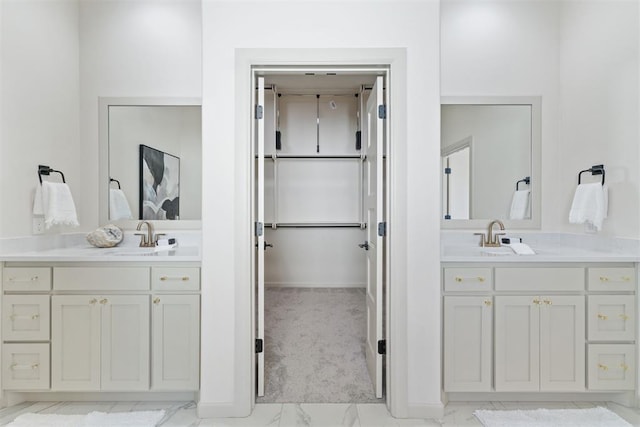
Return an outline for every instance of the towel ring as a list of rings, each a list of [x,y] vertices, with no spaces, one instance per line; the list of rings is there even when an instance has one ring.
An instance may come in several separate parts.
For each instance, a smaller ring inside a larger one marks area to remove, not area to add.
[[[121,189],[121,186],[119,181],[115,179],[111,178],[110,179],[110,183],[113,182],[117,183],[118,187],[118,189]]]
[[[522,181],[523,182],[527,185],[531,184],[530,183],[530,177],[526,176],[525,178],[518,181],[517,180],[516,187],[516,191],[519,191],[519,185]]]
[[[66,181],[64,175],[61,171],[55,170],[54,170],[48,166],[43,165],[39,165],[38,168],[38,176],[40,184],[42,184],[42,175],[44,175],[49,176],[51,172],[59,173],[61,175],[63,184],[67,182]]]
[[[593,175],[602,175],[602,185],[604,185],[605,181],[605,172],[604,165],[600,164],[601,165],[595,165],[588,169],[583,170],[579,172],[578,179],[578,185],[582,184],[581,183],[581,175],[586,172],[590,172],[592,176]]]

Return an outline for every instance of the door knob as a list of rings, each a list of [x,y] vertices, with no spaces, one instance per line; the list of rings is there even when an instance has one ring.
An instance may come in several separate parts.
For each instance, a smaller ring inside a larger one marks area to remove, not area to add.
[[[365,243],[359,244],[358,245],[359,247],[365,249],[365,250],[369,250],[369,246],[368,241],[363,242]]]

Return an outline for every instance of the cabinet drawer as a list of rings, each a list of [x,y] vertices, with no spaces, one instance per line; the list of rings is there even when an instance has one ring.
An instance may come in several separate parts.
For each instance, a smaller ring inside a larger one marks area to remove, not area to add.
[[[607,291],[611,290],[620,291],[635,291],[636,286],[635,271],[632,267],[626,268],[588,268],[588,289],[596,291]]]
[[[2,354],[2,379],[3,389],[8,390],[45,390],[50,388],[50,381],[49,344],[43,343],[39,344],[33,343],[31,344],[4,344]]]
[[[152,289],[157,290],[191,290],[196,291],[200,289],[200,269],[196,267],[152,267]]]
[[[577,291],[584,290],[584,268],[541,268],[529,267],[507,268],[495,268],[495,286],[496,290],[520,290],[529,292],[540,291]]]
[[[6,295],[3,299],[3,311],[2,315],[3,331],[3,341],[48,341],[50,330],[50,304],[48,295]]]
[[[45,267],[32,268],[30,267],[8,267],[3,269],[3,289],[6,291],[47,291],[51,289],[51,268]]]
[[[492,287],[492,268],[444,268],[444,291],[490,291]]]
[[[631,295],[589,295],[588,300],[588,340],[611,341],[635,341],[635,296]]]
[[[635,346],[631,344],[592,344],[588,346],[588,390],[631,390],[635,389]]]
[[[109,267],[55,267],[53,273],[53,288],[56,290],[75,290],[82,291],[107,290],[105,291],[118,290],[149,290],[149,268],[145,267],[119,267],[115,268]]]

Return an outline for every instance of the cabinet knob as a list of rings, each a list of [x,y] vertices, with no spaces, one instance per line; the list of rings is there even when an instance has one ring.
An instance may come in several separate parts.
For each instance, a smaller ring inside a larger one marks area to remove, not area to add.
[[[538,305],[542,302],[538,299],[534,299],[533,302],[534,304]]]
[[[609,280],[609,278],[605,276],[601,276],[599,277],[600,281],[604,282],[608,282]]]
[[[598,363],[598,368],[603,370],[606,371],[609,369],[608,366],[604,365],[600,363]]]
[[[89,304],[93,305],[97,303],[97,299],[96,298],[92,298],[89,300]]]
[[[548,305],[552,305],[552,301],[548,299],[546,299],[542,302],[544,302],[544,304]]]
[[[619,316],[621,319],[625,321],[629,319],[629,316],[625,314],[619,314]]]
[[[108,303],[108,299],[104,298],[100,300],[100,304],[104,305]]]
[[[492,305],[492,301],[490,300],[484,300],[484,304],[487,306],[491,306]]]
[[[627,371],[629,367],[625,363],[621,363],[620,367],[624,370],[622,371]]]
[[[606,315],[601,314],[597,314],[598,319],[603,320],[608,320],[608,316]]]
[[[153,303],[157,305],[158,304],[159,304],[161,300],[159,299],[161,298],[156,297],[155,299],[154,297]]]

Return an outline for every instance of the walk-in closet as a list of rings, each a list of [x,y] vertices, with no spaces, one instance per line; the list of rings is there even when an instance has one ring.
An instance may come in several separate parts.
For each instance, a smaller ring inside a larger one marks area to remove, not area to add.
[[[346,73],[321,70],[294,72],[266,72],[256,77],[255,148],[256,276],[256,320],[257,402],[380,402],[382,395],[382,315],[383,291],[375,288],[382,283],[384,216],[384,143],[385,139],[384,78],[382,72]]]

